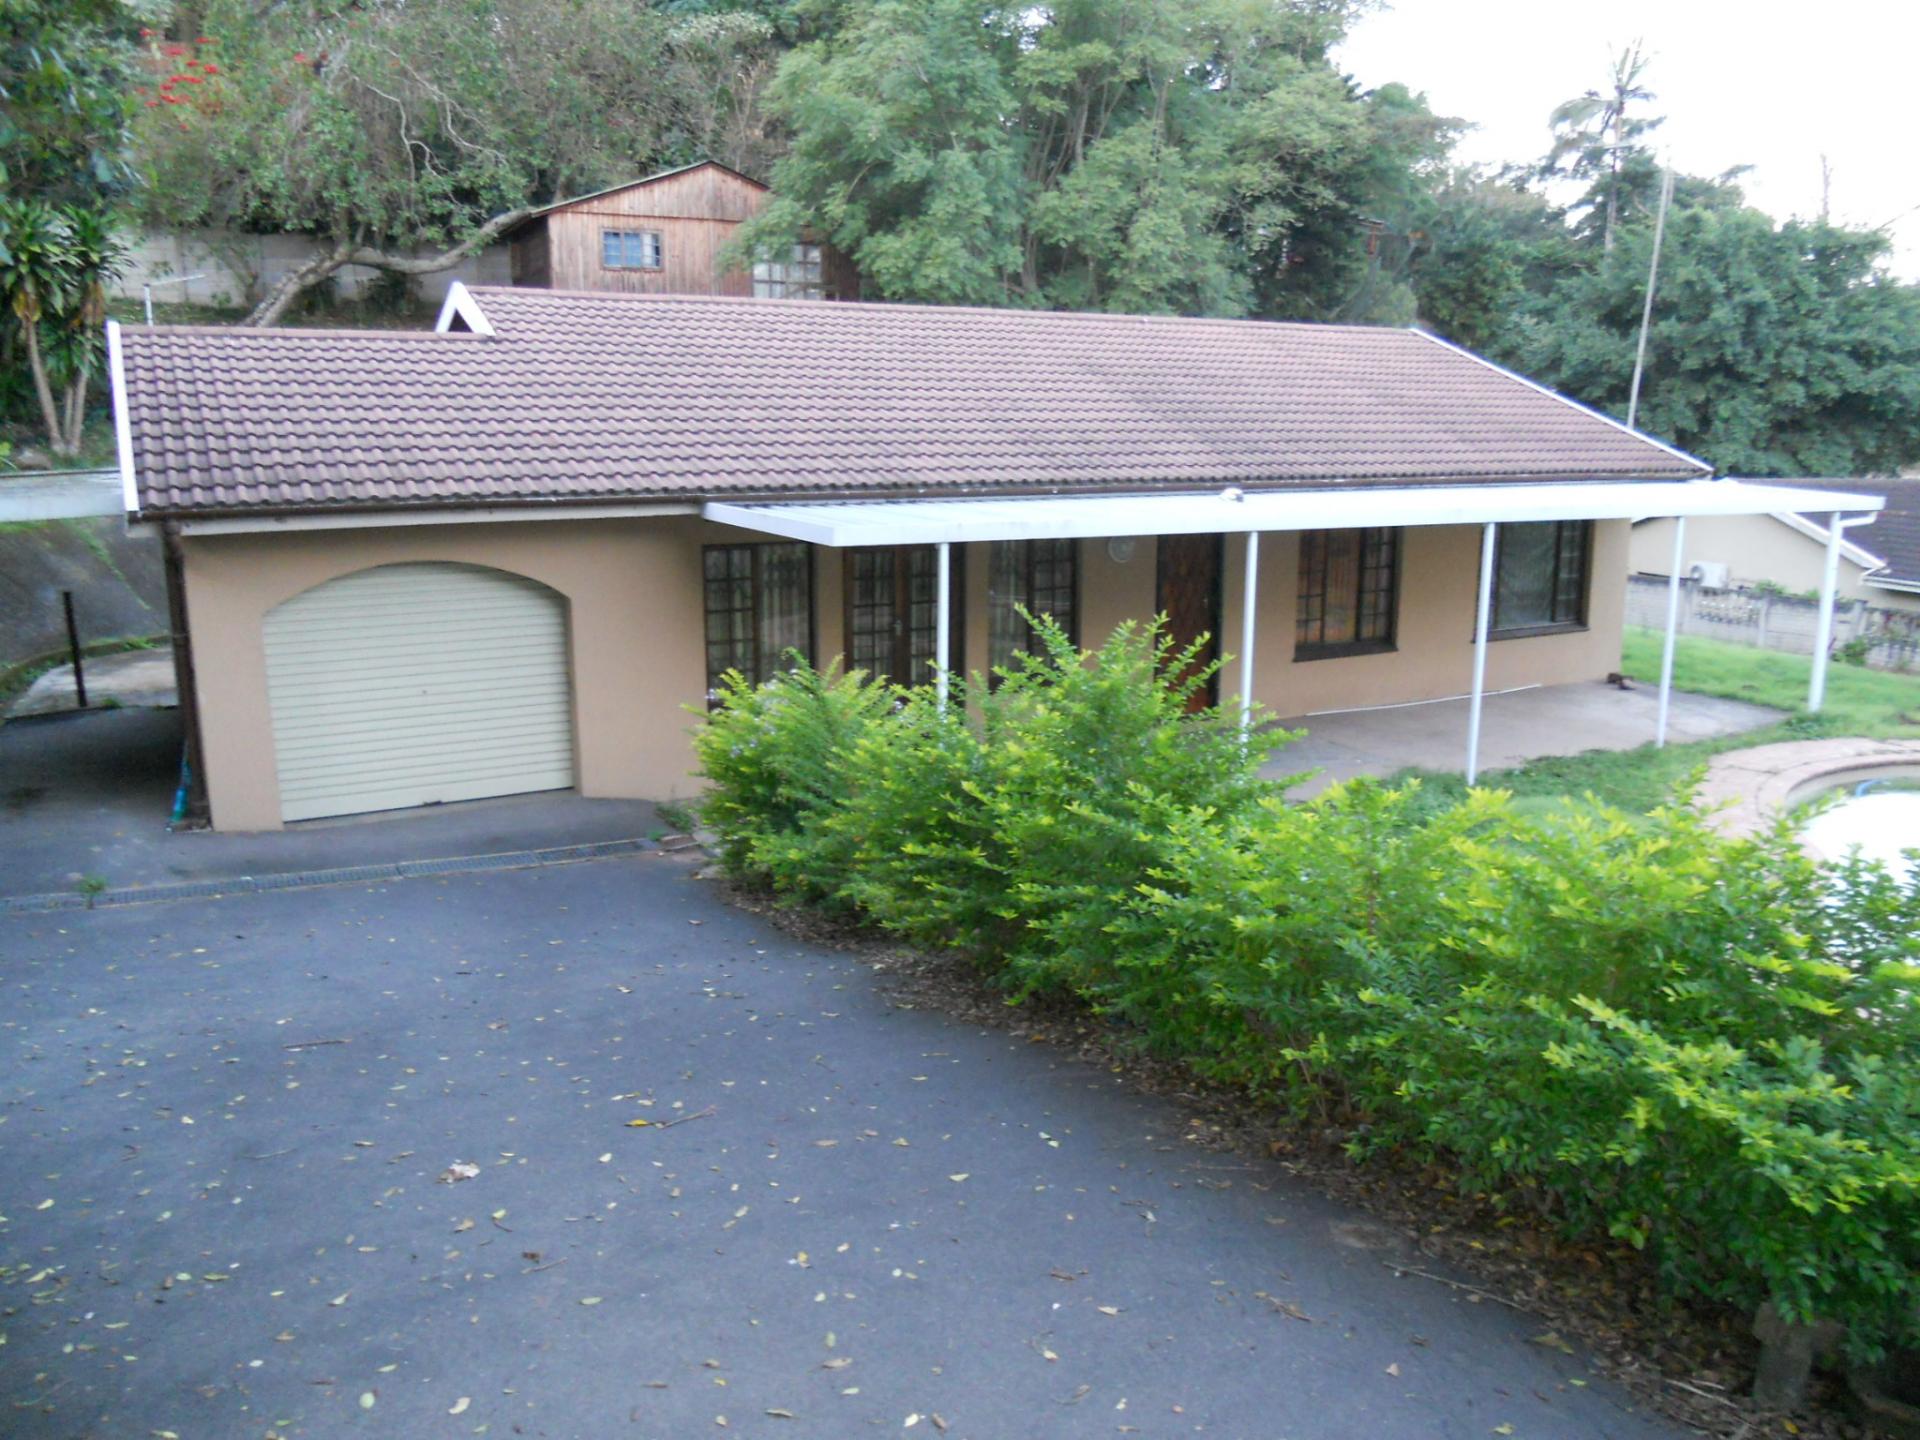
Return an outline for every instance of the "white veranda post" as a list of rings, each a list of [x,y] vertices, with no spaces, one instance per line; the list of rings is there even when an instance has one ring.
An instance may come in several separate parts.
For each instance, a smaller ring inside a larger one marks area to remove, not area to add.
[[[1812,666],[1807,709],[1816,714],[1823,707],[1832,634],[1843,527],[1841,513],[1828,514],[1828,531],[1817,623],[1813,647]]]
[[[1664,747],[1668,731],[1672,678],[1682,579],[1682,570],[1686,517],[1675,517],[1667,602],[1667,612],[1658,701],[1656,733],[1656,747]]]
[[[949,691],[950,645],[950,542],[939,542],[936,547],[935,644],[935,680],[937,704],[942,713],[946,709]]]
[[[1476,783],[1479,769],[1479,750],[1485,681],[1486,655],[1489,632],[1496,549],[1497,523],[1487,522],[1483,528],[1475,629],[1466,770],[1466,780],[1469,785]]]
[[[1255,631],[1259,545],[1259,532],[1249,531],[1246,538],[1244,596],[1241,631],[1240,724],[1243,737],[1250,734],[1252,717]]]

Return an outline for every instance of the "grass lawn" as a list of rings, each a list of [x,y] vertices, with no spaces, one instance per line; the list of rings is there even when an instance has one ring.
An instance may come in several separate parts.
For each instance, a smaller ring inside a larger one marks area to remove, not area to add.
[[[1811,659],[1696,638],[1681,638],[1676,647],[1674,683],[1677,690],[1749,701],[1791,712],[1787,721],[1763,729],[1714,740],[1544,759],[1510,770],[1484,772],[1482,784],[1512,790],[1525,807],[1550,805],[1566,795],[1591,794],[1633,812],[1655,808],[1719,752],[1788,740],[1850,735],[1878,738],[1920,738],[1920,676],[1893,674],[1834,662],[1829,668],[1826,703],[1820,716],[1804,714]],[[1623,647],[1623,672],[1640,684],[1658,684],[1662,637],[1654,631],[1628,629]],[[1435,805],[1459,797],[1466,789],[1460,775],[1410,769],[1393,776],[1395,782],[1418,777]]]

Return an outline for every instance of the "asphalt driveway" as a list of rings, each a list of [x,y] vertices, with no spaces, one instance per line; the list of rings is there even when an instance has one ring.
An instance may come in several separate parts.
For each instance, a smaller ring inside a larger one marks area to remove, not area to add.
[[[870,969],[843,953],[803,945],[717,900],[687,859],[657,854],[551,868],[0,918],[0,1432],[15,1437],[621,1436],[924,1436],[1647,1437],[1676,1434],[1572,1356],[1533,1343],[1537,1321],[1385,1266],[1394,1239],[1266,1165],[1237,1162],[1184,1143],[1181,1111],[1044,1046],[889,1004]],[[456,1161],[478,1167],[474,1179],[439,1179]]]

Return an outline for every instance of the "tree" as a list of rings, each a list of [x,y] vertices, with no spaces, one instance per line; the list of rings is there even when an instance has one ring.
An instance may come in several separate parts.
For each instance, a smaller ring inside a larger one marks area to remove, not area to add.
[[[1668,220],[1640,424],[1729,473],[1763,477],[1891,474],[1920,461],[1920,287],[1891,280],[1880,266],[1889,248],[1884,235],[1814,223],[1777,224],[1759,211],[1722,205],[1676,208]],[[1514,325],[1494,346],[1496,356],[1599,409],[1624,413],[1653,228],[1644,224],[1622,229],[1615,251],[1596,266],[1568,273],[1520,306]]]
[[[6,107],[0,125],[0,184],[13,196],[29,196],[54,204],[98,204],[124,193],[135,178],[129,152],[135,16],[120,0],[4,0],[0,5],[0,99]]]
[[[33,390],[50,446],[56,455],[73,456],[80,450],[89,382],[101,365],[107,284],[123,263],[124,248],[103,212],[81,205],[56,207],[35,199],[0,201],[0,290],[24,348]]]
[[[1643,83],[1650,58],[1643,41],[1636,40],[1614,55],[1609,86],[1604,90],[1591,90],[1556,107],[1549,119],[1555,140],[1542,166],[1543,177],[1563,176],[1590,182],[1581,206],[1590,218],[1598,216],[1603,251],[1612,251],[1623,211],[1623,172],[1638,159],[1644,169],[1651,167],[1651,158],[1639,141],[1662,123],[1662,118],[1634,115],[1634,108],[1657,97]]]
[[[539,202],[629,179],[662,165],[711,156],[736,165],[764,163],[774,144],[758,110],[773,43],[769,21],[743,10],[677,15],[626,0],[423,0],[405,5],[340,7],[325,0],[293,0],[264,10],[251,0],[208,0],[192,39],[176,38],[161,51],[177,68],[141,108],[142,155],[151,181],[143,205],[148,222],[171,227],[212,226],[298,233],[312,237],[315,253],[259,302],[248,323],[272,324],[302,296],[352,264],[406,276],[448,268],[507,229]]]
[[[1445,126],[1398,86],[1365,97],[1335,72],[1326,57],[1356,7],[1343,0],[1193,0],[1066,0],[1048,7],[982,5],[973,0],[820,0],[802,12],[807,39],[781,61],[769,96],[773,113],[791,132],[791,147],[772,172],[777,197],[739,240],[737,254],[774,253],[809,232],[850,254],[878,293],[892,299],[1184,313],[1329,314],[1352,302],[1369,269],[1362,216],[1378,212],[1419,156],[1445,149]]]
[[[5,374],[0,396],[9,417],[36,414],[54,453],[68,457],[79,450],[90,381],[100,368],[106,284],[121,265],[123,248],[115,232],[114,207],[135,178],[129,152],[135,18],[130,9],[114,0],[4,0],[0,7],[0,176],[6,197],[0,203],[0,372]]]

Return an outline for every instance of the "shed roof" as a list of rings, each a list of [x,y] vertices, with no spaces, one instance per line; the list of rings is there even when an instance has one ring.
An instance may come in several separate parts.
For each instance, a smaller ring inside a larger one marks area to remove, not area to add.
[[[128,326],[115,331],[116,384],[124,391],[125,445],[142,513],[193,514],[579,502],[1177,491],[1202,489],[1697,478],[1710,467],[1417,330],[1185,318],[482,288],[455,299],[478,310],[491,334]]]
[[[708,159],[667,168],[637,179],[626,181],[594,191],[561,199],[533,209],[506,232],[509,237],[534,221],[556,212],[631,190],[643,188],[664,180],[706,168],[721,170],[763,191],[770,189],[766,183],[722,163]]]

